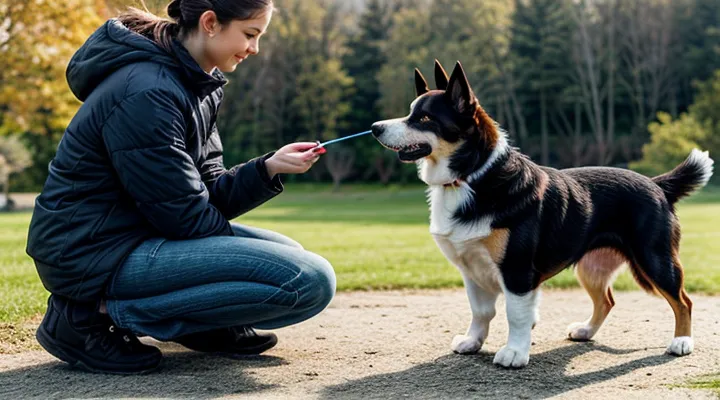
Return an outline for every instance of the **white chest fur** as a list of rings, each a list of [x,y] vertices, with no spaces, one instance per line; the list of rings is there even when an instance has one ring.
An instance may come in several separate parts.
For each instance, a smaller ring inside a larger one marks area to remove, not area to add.
[[[497,292],[501,291],[499,270],[493,256],[493,252],[497,253],[496,245],[487,246],[490,240],[486,240],[493,234],[491,227],[492,217],[484,218],[472,224],[459,224],[453,221],[453,215],[458,208],[466,206],[472,199],[473,193],[469,187],[464,185],[455,189],[447,189],[441,186],[431,187],[428,194],[430,206],[430,231],[438,246],[448,260],[454,264],[465,275],[482,288],[491,292]],[[490,242],[495,243],[496,239]]]
[[[468,185],[464,184],[459,187],[448,189],[441,186],[431,186],[428,193],[428,200],[430,204],[430,234],[436,235],[447,236],[452,242],[464,242],[472,239],[476,239],[490,236],[492,217],[487,217],[470,224],[461,224],[457,223],[453,220],[453,216],[457,210],[467,206],[473,200],[473,191]]]

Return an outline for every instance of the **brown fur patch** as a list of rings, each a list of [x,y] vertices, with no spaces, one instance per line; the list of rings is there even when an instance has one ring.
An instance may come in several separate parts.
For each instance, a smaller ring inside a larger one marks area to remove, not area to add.
[[[444,140],[440,139],[438,142],[438,147],[434,148],[432,154],[426,157],[429,161],[435,164],[441,159],[448,158],[454,154],[460,146],[462,142],[450,143]]]
[[[617,271],[623,264],[628,263],[627,257],[622,253],[616,249],[607,247],[595,249],[587,253],[578,261],[577,265],[576,274],[581,284],[587,291],[594,303],[594,310],[590,325],[601,325],[608,313],[615,303],[612,293],[612,282]]]
[[[691,315],[692,303],[684,289],[681,289],[681,292],[677,298],[660,289],[658,290],[671,306],[675,316],[675,332],[674,337],[688,336],[692,336]]]
[[[537,197],[539,200],[543,200],[545,192],[546,192],[548,186],[549,180],[547,173],[543,172],[540,176],[540,180],[537,184],[536,189],[536,193]]]
[[[493,229],[489,236],[480,240],[480,241],[487,249],[493,261],[496,265],[500,265],[505,256],[510,233],[509,229]]]
[[[674,247],[672,256],[673,265],[680,278],[680,292],[675,294],[668,293],[660,288],[655,288],[669,303],[674,313],[676,322],[675,327],[675,337],[688,336],[692,335],[691,319],[692,309],[692,303],[683,286],[684,278],[684,271],[677,252],[677,247]]]
[[[491,118],[479,104],[476,98],[475,103],[476,105],[474,115],[474,120],[480,134],[484,142],[489,144],[490,147],[494,148],[500,137],[495,121]]]

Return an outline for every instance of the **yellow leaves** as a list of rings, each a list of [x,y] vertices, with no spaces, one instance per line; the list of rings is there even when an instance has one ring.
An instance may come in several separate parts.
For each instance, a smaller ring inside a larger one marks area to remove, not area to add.
[[[98,16],[98,0],[13,0],[8,4],[0,5],[0,83],[0,123],[16,131],[25,130],[44,133],[54,130],[62,130],[77,109],[79,102],[72,97],[65,79],[65,70],[72,55],[104,20]]]

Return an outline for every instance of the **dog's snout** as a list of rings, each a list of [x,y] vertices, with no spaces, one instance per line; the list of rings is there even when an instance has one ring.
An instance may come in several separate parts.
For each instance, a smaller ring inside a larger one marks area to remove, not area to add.
[[[374,123],[371,127],[373,136],[377,138],[378,137],[384,133],[385,129],[385,128],[382,124],[376,123]]]

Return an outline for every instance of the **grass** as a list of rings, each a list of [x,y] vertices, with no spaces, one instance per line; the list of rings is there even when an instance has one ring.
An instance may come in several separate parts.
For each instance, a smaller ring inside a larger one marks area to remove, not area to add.
[[[692,388],[701,389],[710,389],[720,396],[720,374],[713,374],[711,375],[706,375],[692,381],[688,386]]]
[[[381,188],[355,185],[333,194],[326,186],[294,185],[286,188],[285,193],[256,210],[239,218],[236,222],[275,230],[296,239],[308,249],[325,256],[334,266],[338,274],[338,290],[357,290],[462,287],[460,274],[440,253],[428,232],[428,211],[422,186]],[[47,295],[25,250],[29,212],[0,214],[0,291],[4,300],[0,304],[0,323],[16,323],[24,321],[44,310]],[[713,251],[720,236],[720,189],[708,189],[678,206],[684,233],[681,245],[681,254],[686,270],[686,286],[690,292],[720,293],[720,253]],[[563,288],[578,287],[572,271],[565,271],[546,283],[546,287]],[[622,290],[638,288],[626,271],[617,279],[616,288]]]

